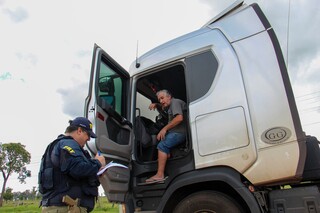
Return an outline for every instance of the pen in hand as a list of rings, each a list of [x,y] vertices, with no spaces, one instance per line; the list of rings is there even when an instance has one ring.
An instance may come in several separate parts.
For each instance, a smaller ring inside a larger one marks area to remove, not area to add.
[[[101,151],[98,151],[95,158],[100,161],[101,165],[104,166],[106,165],[105,159],[102,155],[101,157]]]

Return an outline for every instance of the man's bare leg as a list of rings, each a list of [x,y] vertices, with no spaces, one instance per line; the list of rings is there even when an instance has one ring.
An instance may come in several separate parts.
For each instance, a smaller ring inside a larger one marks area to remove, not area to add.
[[[157,173],[153,176],[151,178],[147,179],[147,183],[149,181],[156,180],[160,180],[164,178],[164,174],[166,163],[167,160],[169,155],[159,150],[158,151],[158,168]]]

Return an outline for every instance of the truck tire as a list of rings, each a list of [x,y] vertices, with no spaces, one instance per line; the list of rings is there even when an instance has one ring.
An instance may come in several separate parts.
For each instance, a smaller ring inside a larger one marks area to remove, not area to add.
[[[200,192],[194,193],[188,196],[178,203],[173,212],[174,213],[242,213],[244,212],[241,207],[235,200],[228,196],[222,193],[214,191],[202,191]]]

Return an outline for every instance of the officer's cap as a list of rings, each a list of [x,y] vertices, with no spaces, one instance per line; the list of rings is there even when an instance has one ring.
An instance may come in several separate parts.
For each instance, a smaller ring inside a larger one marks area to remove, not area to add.
[[[92,124],[87,118],[83,117],[78,117],[74,119],[75,120],[70,121],[70,126],[77,126],[82,128],[86,130],[89,134],[91,138],[97,138],[96,134],[92,131]]]

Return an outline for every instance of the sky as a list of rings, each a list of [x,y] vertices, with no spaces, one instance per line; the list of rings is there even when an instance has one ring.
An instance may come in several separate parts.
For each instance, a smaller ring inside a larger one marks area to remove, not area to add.
[[[139,43],[138,54],[140,55],[165,42],[200,28],[209,20],[234,1],[232,0],[157,0],[120,0],[114,1],[96,0],[0,0],[0,143],[20,142],[26,146],[26,150],[31,153],[31,162],[27,167],[32,173],[32,177],[27,179],[27,184],[20,184],[17,178],[17,173],[12,175],[6,185],[16,191],[24,191],[37,185],[37,174],[41,157],[47,145],[56,138],[58,134],[63,133],[70,119],[83,115],[84,101],[87,95],[93,48],[95,42],[112,56],[117,62],[127,69],[135,59],[137,50],[137,42]],[[279,40],[287,63],[289,75],[294,92],[303,128],[307,134],[316,135],[320,140],[320,42],[318,38],[320,33],[320,0],[247,0],[247,4],[254,2],[259,4],[274,28]],[[0,188],[3,180],[0,176]]]

